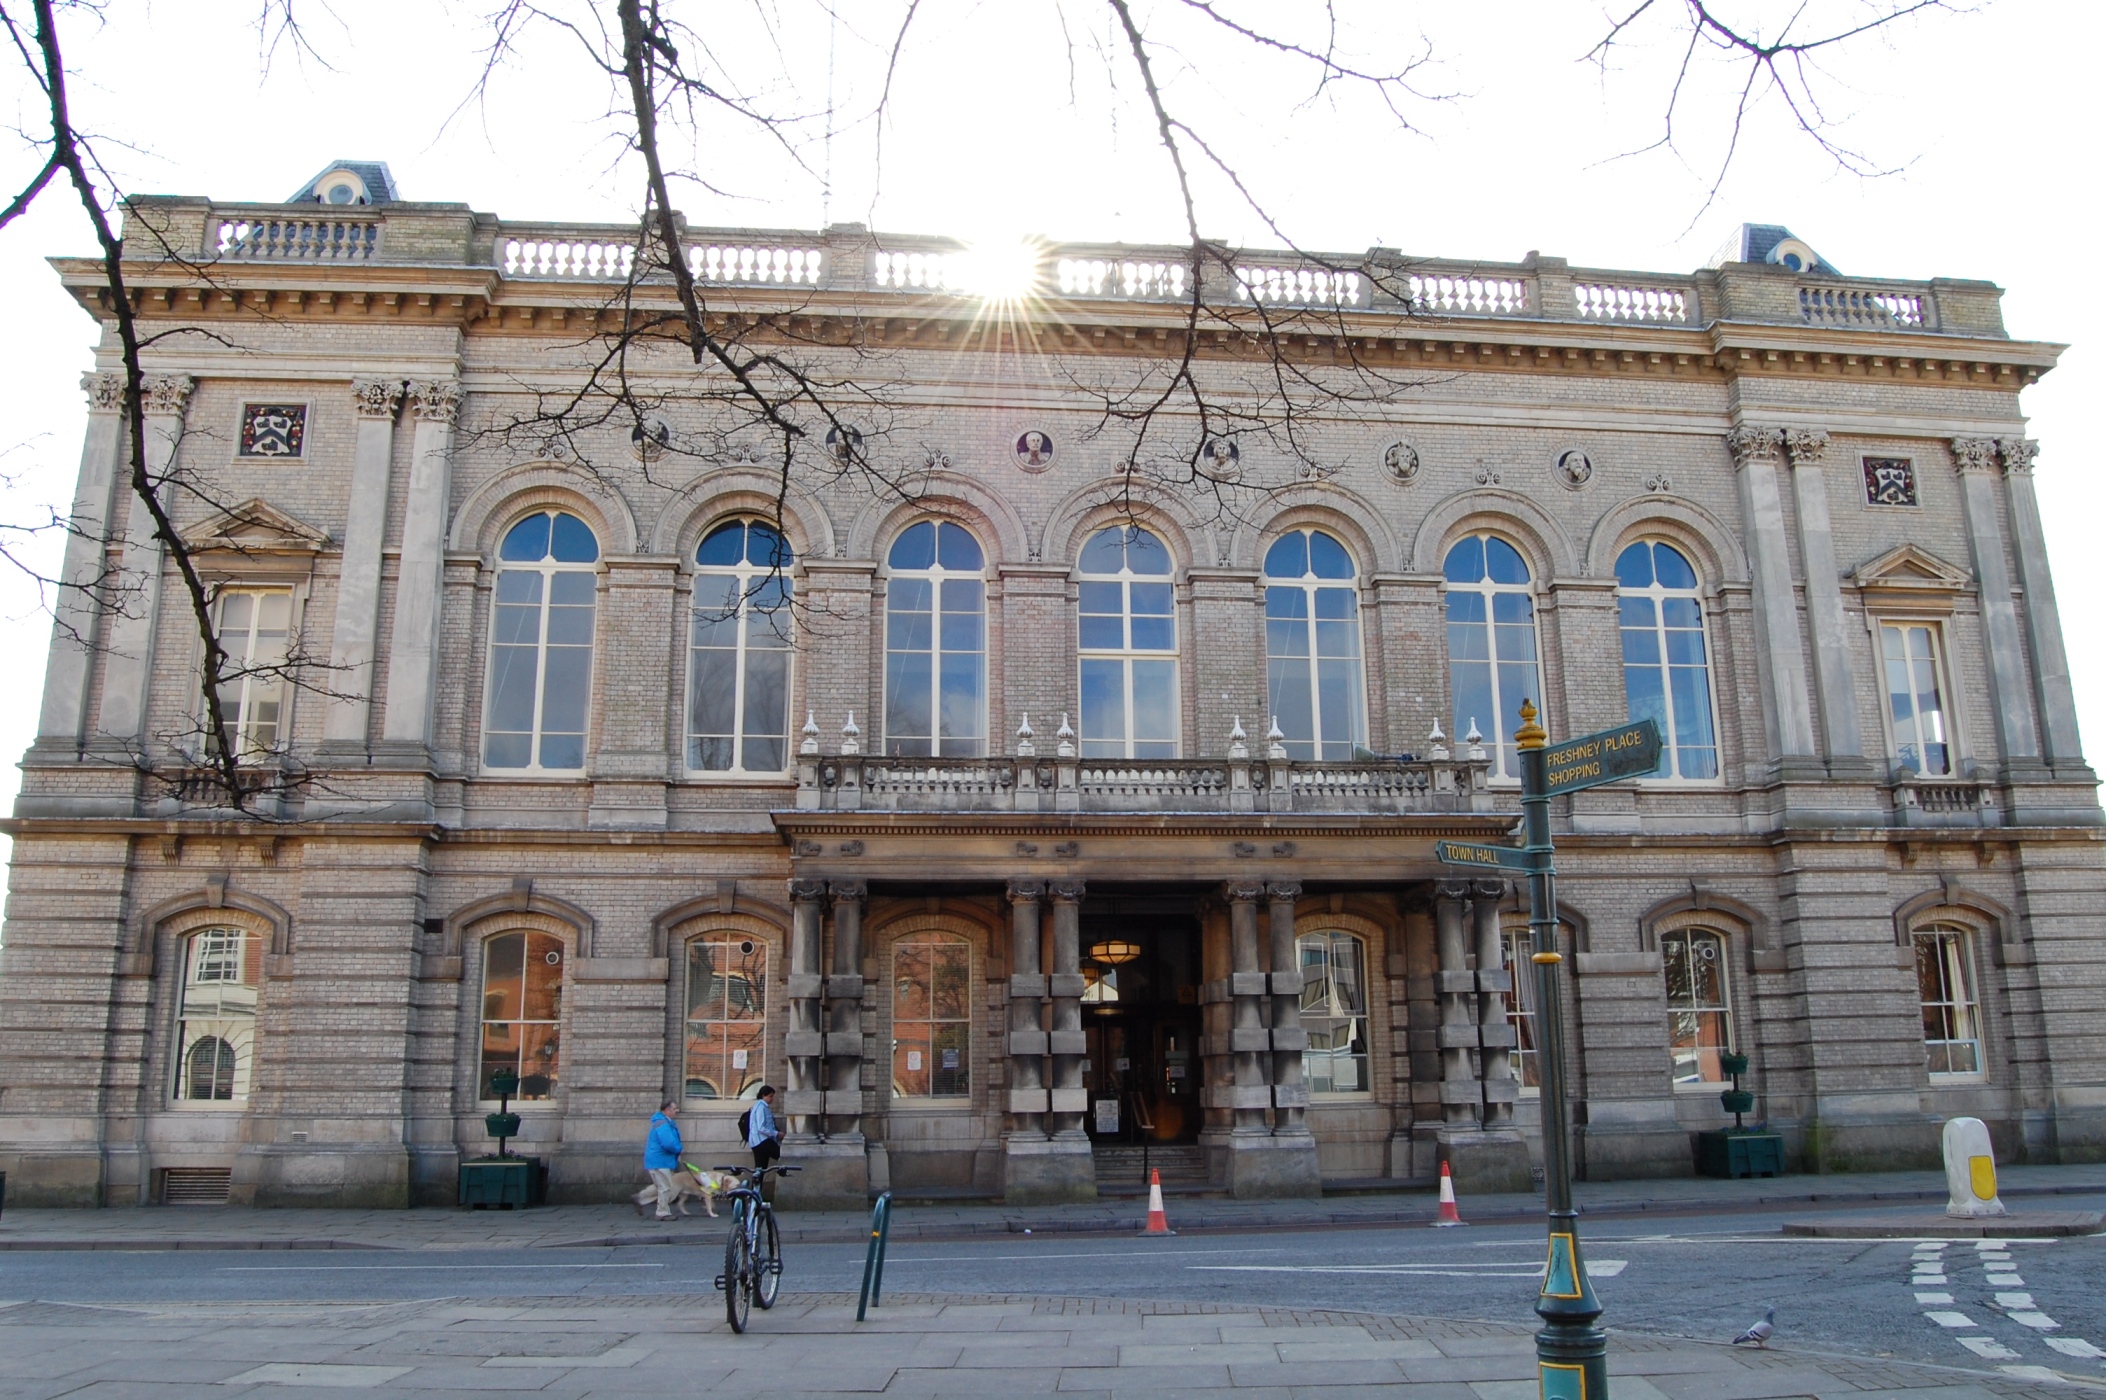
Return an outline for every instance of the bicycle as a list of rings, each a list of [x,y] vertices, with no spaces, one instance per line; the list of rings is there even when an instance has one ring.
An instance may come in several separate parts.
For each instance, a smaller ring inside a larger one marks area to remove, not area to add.
[[[726,1244],[724,1272],[715,1278],[715,1287],[726,1294],[727,1317],[735,1334],[745,1332],[753,1302],[765,1310],[772,1308],[778,1297],[782,1267],[779,1237],[774,1214],[761,1189],[768,1174],[790,1175],[800,1171],[800,1166],[771,1166],[758,1170],[741,1167],[718,1167],[713,1169],[747,1178],[747,1183],[724,1193],[733,1202],[731,1235]]]

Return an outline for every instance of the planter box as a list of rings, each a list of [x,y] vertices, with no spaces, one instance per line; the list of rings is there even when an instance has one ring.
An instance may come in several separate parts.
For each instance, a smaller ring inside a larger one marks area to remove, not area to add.
[[[1736,1178],[1760,1176],[1776,1177],[1784,1174],[1783,1137],[1778,1134],[1762,1132],[1713,1131],[1698,1133],[1696,1146],[1697,1170],[1702,1175],[1720,1178]]]
[[[474,1159],[462,1162],[458,1169],[458,1205],[471,1208],[520,1209],[542,1203],[545,1197],[545,1172],[538,1157],[507,1157]]]

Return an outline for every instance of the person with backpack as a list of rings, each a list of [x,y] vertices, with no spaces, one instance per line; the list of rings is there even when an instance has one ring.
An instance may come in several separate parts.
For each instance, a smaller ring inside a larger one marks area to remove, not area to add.
[[[660,1109],[651,1121],[644,1150],[644,1166],[656,1189],[656,1219],[670,1222],[674,1217],[672,1208],[679,1192],[674,1173],[684,1170],[681,1160],[684,1146],[676,1121],[679,1110],[678,1101],[670,1099],[663,1102]]]
[[[773,1110],[773,1102],[776,1092],[773,1086],[764,1084],[759,1090],[754,1104],[739,1120],[742,1139],[752,1151],[755,1171],[763,1169],[779,1158],[782,1133]]]

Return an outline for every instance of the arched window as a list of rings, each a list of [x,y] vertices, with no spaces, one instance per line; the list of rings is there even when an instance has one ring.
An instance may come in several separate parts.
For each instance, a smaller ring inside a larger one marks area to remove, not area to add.
[[[522,931],[495,935],[484,942],[482,1041],[479,1097],[497,1099],[490,1080],[497,1071],[508,1070],[518,1075],[516,1098],[527,1101],[552,1097],[559,1081],[560,1055],[559,1029],[565,953],[562,940],[547,933]]]
[[[584,768],[586,725],[591,682],[598,544],[590,527],[577,516],[561,511],[539,511],[514,525],[501,542],[496,580],[484,746],[484,764],[491,769],[569,772]]]
[[[964,1097],[970,1093],[970,947],[964,940],[937,933],[907,935],[894,944],[892,966],[893,1004],[892,1084],[895,1097]]]
[[[1080,658],[1080,753],[1085,758],[1176,758],[1178,753],[1179,716],[1177,638],[1170,552],[1156,536],[1138,526],[1114,526],[1096,532],[1082,548],[1079,563],[1078,647]]]
[[[1979,1079],[1983,1072],[1981,1020],[1973,973],[1969,931],[1954,924],[1934,924],[1913,932],[1925,1048],[1929,1072],[1933,1079]]]
[[[686,760],[690,770],[779,775],[788,765],[792,642],[792,548],[780,533],[766,522],[740,520],[723,523],[707,534],[697,549],[691,639],[691,669]]]
[[[239,927],[213,927],[190,934],[183,942],[183,981],[177,1033],[177,1061],[173,1098],[185,1102],[238,1102],[247,1099],[251,1077],[258,985],[263,947],[262,941]]]
[[[894,543],[888,555],[884,751],[897,756],[978,757],[984,752],[986,690],[984,557],[979,544],[967,530],[953,523],[924,520],[909,527]]]
[[[1493,534],[1474,534],[1454,543],[1445,559],[1447,636],[1452,701],[1452,733],[1459,738],[1475,725],[1493,747],[1495,776],[1517,778],[1519,773],[1512,737],[1522,699],[1533,699],[1541,709],[1531,577],[1526,560],[1509,542]]]
[[[696,938],[687,944],[687,1007],[685,1029],[685,1097],[699,1099],[740,1099],[755,1093],[764,1081],[767,946],[751,936],[717,933]]]
[[[1728,1081],[1719,1059],[1733,1049],[1726,937],[1717,931],[1695,928],[1660,933],[1667,1006],[1669,1045],[1674,1083],[1696,1085]]]
[[[1354,562],[1342,544],[1327,533],[1307,528],[1287,533],[1272,545],[1264,558],[1269,705],[1291,759],[1349,759],[1366,741],[1365,704]]]
[[[1639,541],[1623,549],[1616,564],[1627,711],[1631,719],[1653,718],[1663,738],[1663,758],[1654,776],[1689,779],[1714,779],[1719,772],[1703,616],[1696,572],[1681,551],[1663,542]]]
[[[1309,1039],[1304,1054],[1304,1077],[1311,1094],[1363,1094],[1370,1091],[1365,942],[1349,933],[1327,931],[1301,934],[1297,939],[1297,959],[1302,978],[1301,1023]]]

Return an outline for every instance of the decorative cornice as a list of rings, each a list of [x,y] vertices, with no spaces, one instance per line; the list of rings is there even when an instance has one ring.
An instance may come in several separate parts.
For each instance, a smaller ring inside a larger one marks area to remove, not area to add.
[[[393,420],[403,399],[405,386],[402,380],[360,378],[353,381],[351,386],[358,418]]]
[[[1796,428],[1784,431],[1784,442],[1793,468],[1819,468],[1830,440],[1826,431],[1814,429]]]
[[[145,403],[143,412],[150,417],[181,417],[195,386],[196,380],[188,374],[166,374],[147,377],[144,382]]]
[[[1992,474],[1997,468],[1997,442],[1988,438],[1955,438],[1950,442],[1956,470],[1962,474]]]
[[[1782,434],[1778,428],[1741,423],[1732,428],[1725,437],[1737,470],[1756,462],[1775,464],[1780,458]]]
[[[408,391],[416,418],[425,421],[451,423],[454,419],[461,400],[463,390],[460,381],[413,381],[408,384]]]
[[[125,382],[124,375],[116,373],[87,371],[80,376],[80,387],[89,397],[89,410],[91,414],[115,414],[123,409]]]
[[[2023,439],[2000,439],[1998,444],[2007,474],[2031,475],[2039,450],[2039,442]]]

